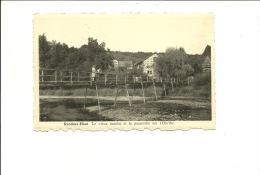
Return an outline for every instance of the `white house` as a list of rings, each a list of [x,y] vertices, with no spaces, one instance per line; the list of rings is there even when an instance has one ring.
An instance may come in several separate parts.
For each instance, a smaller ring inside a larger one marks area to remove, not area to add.
[[[118,61],[117,60],[113,60],[114,69],[118,69]]]
[[[155,67],[155,58],[158,58],[158,55],[157,54],[153,54],[153,55],[141,61],[136,63],[135,65],[137,69],[141,69],[142,68],[144,73],[145,73],[149,76],[155,76],[155,70],[154,65]]]

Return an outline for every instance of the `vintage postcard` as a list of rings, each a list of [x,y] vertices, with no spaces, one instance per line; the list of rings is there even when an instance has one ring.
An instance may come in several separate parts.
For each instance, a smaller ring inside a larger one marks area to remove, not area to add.
[[[215,66],[214,13],[194,14],[130,14],[35,14],[33,18],[34,38],[34,94],[35,100],[34,105],[34,131],[63,130],[87,130],[91,131],[108,130],[142,130],[146,129],[153,130],[157,129],[164,130],[215,129],[216,122],[215,105]]]

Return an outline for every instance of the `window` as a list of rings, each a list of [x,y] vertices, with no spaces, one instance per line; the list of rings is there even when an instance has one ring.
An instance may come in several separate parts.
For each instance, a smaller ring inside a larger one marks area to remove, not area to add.
[[[147,74],[150,75],[152,74],[152,71],[147,71]]]

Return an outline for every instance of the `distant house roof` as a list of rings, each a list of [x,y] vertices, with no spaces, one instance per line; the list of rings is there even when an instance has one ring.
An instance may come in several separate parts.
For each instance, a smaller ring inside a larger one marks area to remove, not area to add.
[[[121,68],[126,67],[127,68],[128,67],[132,67],[133,65],[132,61],[118,61],[118,67],[123,67]]]
[[[209,56],[206,56],[205,60],[202,65],[203,72],[204,72],[211,69],[211,61]]]
[[[134,66],[136,66],[140,64],[145,60],[148,58],[145,59],[140,61],[134,64]]]
[[[211,61],[209,56],[206,56],[205,60],[204,61],[203,65],[206,65],[211,64]]]
[[[146,60],[147,59],[155,55],[156,55],[157,58],[158,56],[158,54],[154,54],[150,56],[149,57],[142,60],[134,64],[134,66],[136,66],[140,64]]]

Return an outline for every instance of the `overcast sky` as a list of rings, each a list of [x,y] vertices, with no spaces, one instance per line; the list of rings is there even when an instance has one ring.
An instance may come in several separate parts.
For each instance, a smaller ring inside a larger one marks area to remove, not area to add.
[[[184,47],[187,53],[192,54],[201,54],[207,45],[214,46],[214,17],[210,14],[190,14],[188,15],[174,14],[119,14],[115,15],[93,14],[69,15],[59,14],[61,15],[35,15],[34,23],[35,34],[38,35],[44,33],[49,41],[54,40],[58,42],[65,43],[69,46],[79,47],[88,42],[88,36],[98,40],[99,43],[104,42],[106,43],[106,47],[114,51],[128,51],[135,52],[139,51],[148,52],[164,52],[169,47]]]

